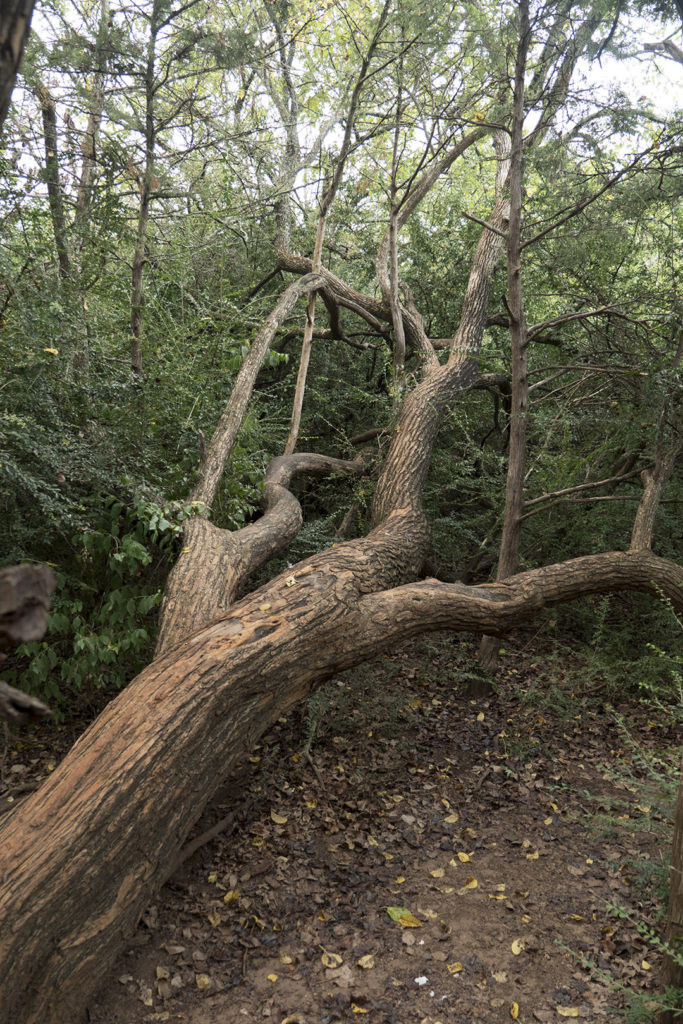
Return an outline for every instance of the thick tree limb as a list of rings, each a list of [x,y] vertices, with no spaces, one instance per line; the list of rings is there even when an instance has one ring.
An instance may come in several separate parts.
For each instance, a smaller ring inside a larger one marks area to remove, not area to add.
[[[302,522],[301,506],[289,489],[291,479],[300,475],[323,477],[335,472],[360,475],[366,470],[362,463],[346,461],[308,453],[300,453],[279,457],[272,461],[266,474],[264,488],[265,514],[255,522],[234,533],[217,527],[201,515],[185,523],[182,551],[167,581],[160,616],[160,625],[156,651],[158,655],[206,623],[225,613],[252,573],[286,546],[299,532]]]
[[[276,331],[301,297],[321,287],[324,283],[322,276],[308,273],[290,285],[282,294],[273,310],[266,319],[253,342],[235,381],[226,409],[219,421],[207,450],[206,457],[190,500],[210,506],[214,499],[225,465],[243,422],[257,375]]]
[[[111,703],[37,792],[30,795],[0,826],[0,954],[1,1024],[76,1024],[85,999],[129,934],[149,899],[167,877],[190,830],[220,782],[270,724],[324,680],[409,636],[433,629],[478,630],[500,634],[542,608],[589,593],[629,589],[664,592],[678,609],[683,607],[683,569],[647,552],[606,553],[522,574],[503,583],[471,588],[428,581],[385,590],[412,570],[410,552],[422,524],[413,514],[396,512],[366,539],[345,543],[301,563],[233,607],[228,614],[159,657]]]

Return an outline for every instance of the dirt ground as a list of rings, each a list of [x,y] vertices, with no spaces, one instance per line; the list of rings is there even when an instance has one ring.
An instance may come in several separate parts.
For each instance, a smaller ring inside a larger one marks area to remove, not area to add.
[[[648,1003],[657,987],[659,956],[636,926],[659,923],[672,811],[659,777],[671,777],[679,738],[671,724],[633,708],[616,710],[594,694],[589,678],[573,679],[571,668],[521,645],[503,655],[495,696],[464,696],[475,649],[468,643],[442,637],[422,640],[335,680],[268,734],[227,785],[197,828],[196,838],[212,828],[219,833],[186,859],[140,922],[136,935],[89,1011],[91,1024],[146,1024],[158,1021],[216,1024],[269,1020],[277,1024],[330,1024],[355,1020],[376,1024],[482,1024],[515,1020],[524,1022],[648,1020]],[[12,748],[2,778],[22,777],[12,770],[26,758],[26,747]]]

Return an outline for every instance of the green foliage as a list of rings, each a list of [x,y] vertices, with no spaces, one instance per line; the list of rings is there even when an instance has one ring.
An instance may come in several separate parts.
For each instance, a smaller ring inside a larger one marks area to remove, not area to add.
[[[151,659],[154,646],[154,613],[160,604],[162,571],[173,555],[186,518],[202,513],[201,505],[176,502],[160,504],[138,493],[127,503],[112,497],[105,499],[98,528],[84,530],[73,538],[81,570],[78,578],[69,578],[59,571],[46,638],[22,645],[16,652],[14,669],[5,675],[52,706],[59,720],[64,705],[76,698],[91,699],[95,692],[119,689]]]

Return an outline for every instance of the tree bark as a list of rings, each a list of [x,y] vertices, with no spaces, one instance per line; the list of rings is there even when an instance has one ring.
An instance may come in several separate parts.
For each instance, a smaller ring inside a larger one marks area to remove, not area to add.
[[[413,572],[415,549],[423,537],[423,520],[410,511],[397,510],[365,539],[341,544],[303,562],[236,604],[226,615],[163,653],[105,710],[39,790],[22,803],[0,827],[0,979],[2,1024],[74,1024],[81,1019],[84,1003],[131,932],[146,903],[166,878],[189,831],[221,780],[273,721],[327,678],[410,636],[432,629],[506,631],[540,608],[584,594],[619,589],[664,590],[677,608],[683,608],[683,571],[648,552],[608,553],[524,573],[505,582],[472,588],[430,580],[393,587]]]
[[[34,4],[33,0],[10,0],[0,6],[0,127],[2,126],[9,110],[11,95],[29,34]]]
[[[527,361],[528,338],[525,320],[521,272],[522,268],[521,243],[523,163],[524,87],[530,32],[528,1],[521,0],[519,7],[519,36],[515,69],[509,181],[510,213],[507,237],[507,300],[510,323],[511,365],[511,399],[508,461],[503,525],[496,577],[498,582],[516,573],[519,563],[519,550],[524,502],[524,484],[529,387]],[[498,642],[492,637],[483,636],[479,653],[481,666],[486,670],[492,670],[498,662]]]
[[[59,272],[61,280],[68,280],[71,276],[71,262],[68,245],[63,193],[59,175],[60,171],[55,101],[46,86],[40,86],[37,93],[40,104],[43,124],[45,153],[45,178],[47,186],[50,212],[54,238],[58,257]]]
[[[144,295],[143,284],[147,247],[147,237],[154,170],[157,130],[155,103],[157,86],[155,82],[157,37],[160,29],[161,7],[159,0],[153,0],[151,13],[145,70],[145,111],[144,140],[145,158],[142,176],[136,174],[140,197],[131,278],[130,358],[134,376],[140,380],[143,375],[143,368],[141,347]]]

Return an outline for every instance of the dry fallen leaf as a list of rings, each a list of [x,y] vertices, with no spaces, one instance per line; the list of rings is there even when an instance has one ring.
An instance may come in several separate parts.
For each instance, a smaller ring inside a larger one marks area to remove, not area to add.
[[[375,967],[374,959],[374,955],[369,954],[362,957],[356,961],[356,965],[364,969],[371,969]]]
[[[443,868],[437,868],[429,872],[432,877],[436,878],[440,878],[444,877],[445,872]]]
[[[458,894],[461,895],[465,894],[468,890],[472,890],[477,888],[478,884],[477,879],[471,876],[466,881],[462,887],[458,890]]]
[[[275,811],[271,810],[270,815],[272,821],[277,824],[280,825],[286,824],[288,820],[287,816],[278,815]]]
[[[467,853],[463,852],[458,852],[457,855],[458,859],[461,863],[465,863],[469,862],[471,858]]]
[[[516,956],[520,955],[524,948],[524,939],[515,939],[511,945],[511,949],[512,953]]]
[[[204,974],[196,974],[195,979],[196,985],[199,990],[204,990],[208,989],[211,985],[211,979],[208,975]]]
[[[352,1012],[356,1014],[366,1014],[370,1012],[370,1009],[363,1008],[352,1002],[351,1006]]]
[[[454,974],[460,973],[463,969],[462,962],[456,961],[451,964],[446,965],[449,973]]]
[[[510,1009],[510,1015],[513,1020],[517,1020],[519,1016],[519,1008],[517,1002],[512,1002]]]
[[[323,965],[328,968],[333,969],[338,967],[344,962],[340,954],[324,952],[321,958]]]
[[[575,1018],[579,1017],[579,1009],[575,1007],[567,1006],[562,1006],[558,1005],[556,1008],[558,1014],[563,1017],[568,1018]]]
[[[274,983],[278,980],[278,976],[276,974],[272,973],[268,975],[267,974],[268,981],[269,980]]]

